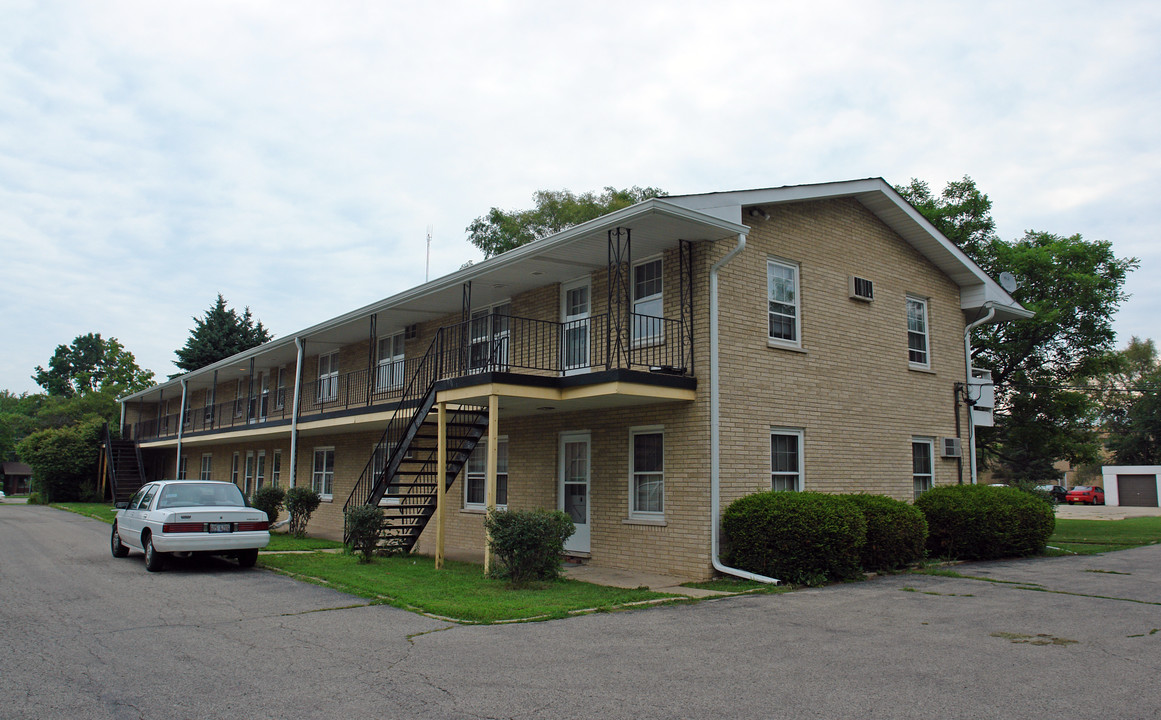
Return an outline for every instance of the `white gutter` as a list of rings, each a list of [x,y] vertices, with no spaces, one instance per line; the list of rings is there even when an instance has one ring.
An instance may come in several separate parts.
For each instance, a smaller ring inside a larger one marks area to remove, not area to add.
[[[966,325],[964,333],[965,367],[966,374],[964,387],[967,400],[971,401],[970,392],[972,380],[971,339],[971,332],[977,327],[991,320],[995,315],[996,311],[995,306],[990,303],[986,303],[987,313],[984,317]],[[974,404],[967,404],[968,412],[969,456],[969,472],[971,484],[977,484],[976,450],[975,441]]]
[[[718,292],[718,272],[745,248],[747,239],[745,233],[739,233],[737,246],[712,266],[710,272],[710,375],[711,475],[711,557],[713,568],[719,572],[741,578],[769,584],[779,584],[777,579],[724,565],[719,558],[720,542],[719,533],[720,515],[720,382],[719,359]]]
[[[175,472],[175,478],[180,475],[184,421],[187,398],[187,380],[183,377],[180,382],[182,390],[182,396],[180,406],[178,422],[177,453]]]

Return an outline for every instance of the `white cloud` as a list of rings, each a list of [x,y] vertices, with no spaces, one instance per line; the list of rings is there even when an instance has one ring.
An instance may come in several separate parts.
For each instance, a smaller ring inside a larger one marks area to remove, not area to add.
[[[1122,332],[1156,337],[1157,209],[1161,155],[1155,128],[1161,93],[1149,74],[1159,65],[1161,10],[1148,3],[831,3],[794,4],[654,2],[569,5],[517,1],[432,3],[416,6],[368,2],[122,2],[7,2],[0,33],[0,253],[7,282],[0,332],[19,341],[0,348],[0,387],[32,391],[31,368],[46,361],[55,346],[91,330],[118,337],[142,364],[165,376],[192,323],[220,292],[283,335],[423,281],[426,226],[435,225],[431,275],[448,273],[479,254],[463,240],[466,224],[492,206],[525,207],[534,189],[651,184],[679,193],[880,176],[898,184],[919,176],[936,186],[969,173],[992,198],[1001,233],[1010,238],[1032,228],[1113,240],[1118,253],[1143,258],[1129,285],[1135,296],[1117,318]]]

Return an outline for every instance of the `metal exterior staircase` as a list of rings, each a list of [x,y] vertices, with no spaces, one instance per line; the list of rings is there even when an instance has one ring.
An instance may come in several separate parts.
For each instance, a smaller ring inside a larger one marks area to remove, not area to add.
[[[114,502],[127,502],[145,482],[141,453],[137,442],[130,440],[112,439],[107,423],[104,428],[103,451],[105,455],[104,468]]]
[[[377,505],[384,511],[385,521],[379,546],[400,552],[410,552],[435,511],[438,482],[438,427],[433,410],[437,384],[443,374],[445,356],[444,333],[440,329],[409,381],[398,406],[378,444],[344,505],[344,512],[356,505]],[[450,487],[487,429],[487,408],[465,405],[449,407],[447,422],[447,463],[444,489]],[[349,541],[349,531],[345,528],[344,538]]]

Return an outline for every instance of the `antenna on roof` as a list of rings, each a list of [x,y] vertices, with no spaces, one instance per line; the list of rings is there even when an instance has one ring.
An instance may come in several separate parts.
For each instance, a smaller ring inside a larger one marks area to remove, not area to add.
[[[427,228],[426,241],[427,246],[425,272],[425,282],[429,281],[430,275],[430,254],[433,232],[433,226],[428,224]]]

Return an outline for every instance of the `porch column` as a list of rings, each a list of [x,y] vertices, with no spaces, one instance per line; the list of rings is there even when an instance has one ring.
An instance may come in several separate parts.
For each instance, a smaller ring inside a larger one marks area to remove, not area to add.
[[[437,413],[437,462],[436,485],[437,489],[435,569],[442,569],[444,560],[445,536],[446,481],[447,465],[446,402],[439,402]]]
[[[306,342],[305,337],[295,337],[295,343],[297,352],[292,407],[290,442],[290,465],[289,484],[290,488],[296,487],[297,462],[298,421],[299,417],[302,377],[302,372]]]
[[[178,425],[177,448],[177,458],[174,477],[180,478],[181,461],[183,450],[183,441],[184,421],[188,398],[188,381],[185,377],[180,380],[182,393],[179,412]]]
[[[498,395],[492,394],[489,398],[488,429],[486,451],[486,508],[489,513],[495,510],[497,497],[498,441]],[[493,564],[493,554],[490,543],[490,533],[485,531],[485,558],[484,569],[485,575],[490,574]]]

